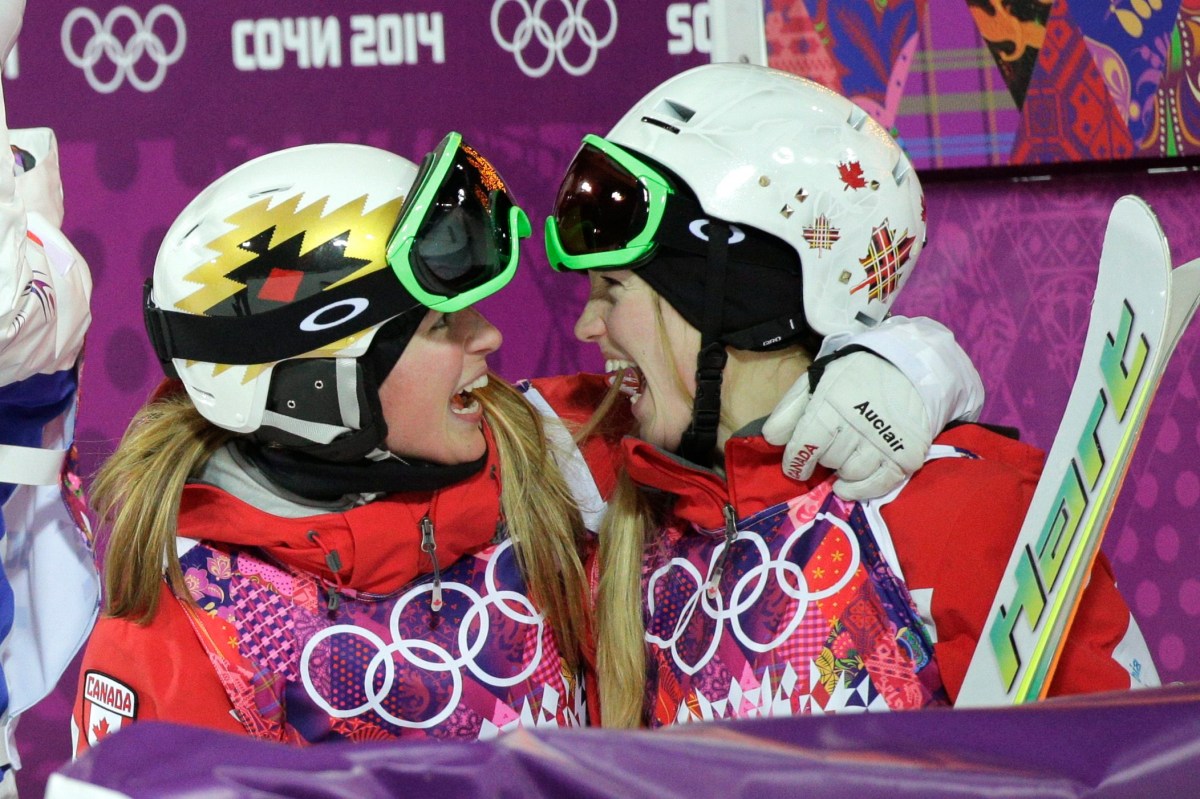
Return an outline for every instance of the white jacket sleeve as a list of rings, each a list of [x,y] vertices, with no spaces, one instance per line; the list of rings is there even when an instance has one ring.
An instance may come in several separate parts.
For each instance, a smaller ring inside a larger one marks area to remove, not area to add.
[[[91,277],[85,261],[60,231],[63,209],[57,147],[53,133],[47,129],[9,131],[0,96],[0,386],[13,383],[36,374],[51,374],[74,366],[90,321]],[[10,144],[16,144],[33,155],[36,163],[30,171],[16,176]]]
[[[985,397],[984,386],[970,359],[957,343],[952,332],[943,325],[927,317],[891,316],[875,328],[855,334],[842,334],[826,337],[818,357],[830,354],[850,345],[861,346],[877,354],[898,368],[916,388],[923,402],[934,435],[953,420],[978,421]]]

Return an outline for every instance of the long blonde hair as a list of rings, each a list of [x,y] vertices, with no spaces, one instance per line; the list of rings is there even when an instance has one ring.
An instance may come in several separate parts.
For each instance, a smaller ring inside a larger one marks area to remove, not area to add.
[[[188,479],[198,474],[210,457],[235,435],[208,422],[195,408],[187,394],[177,393],[150,402],[137,412],[112,456],[100,468],[92,484],[91,502],[99,523],[111,530],[104,556],[106,612],[112,616],[147,624],[157,612],[164,567],[168,581],[177,596],[188,597],[176,551],[176,534],[182,490]]]
[[[185,393],[178,393],[152,401],[138,411],[113,455],[102,465],[93,483],[91,498],[98,520],[111,530],[104,563],[107,615],[146,624],[157,612],[164,573],[176,596],[190,599],[175,549],[182,488],[234,434],[212,424],[201,416]],[[590,634],[586,581],[579,553],[584,528],[576,503],[552,456],[539,414],[514,388],[497,377],[477,393],[495,438],[502,470],[501,507],[532,598],[554,627],[563,656],[574,666],[578,666],[581,646]]]
[[[576,502],[553,456],[540,414],[516,389],[493,375],[486,388],[476,392],[497,445],[502,480],[501,507],[531,598],[555,629],[561,653],[574,668],[578,666],[583,643],[591,637],[590,613],[587,598],[587,583],[580,555],[585,528]]]
[[[598,532],[598,565],[600,577],[596,601],[596,667],[602,717],[604,727],[634,728],[645,724],[646,649],[641,586],[642,568],[649,532],[658,528],[663,510],[654,506],[622,468]],[[666,357],[675,390],[685,395],[691,394],[680,377],[667,330],[663,298],[654,291],[655,329],[659,347]],[[575,436],[578,441],[603,426],[619,395],[619,381],[616,381],[592,417]]]
[[[647,663],[644,638],[645,633],[641,576],[648,531],[656,529],[659,517],[640,488],[622,470],[600,526],[598,555],[600,576],[596,610],[596,667],[603,726],[629,728],[643,726]]]

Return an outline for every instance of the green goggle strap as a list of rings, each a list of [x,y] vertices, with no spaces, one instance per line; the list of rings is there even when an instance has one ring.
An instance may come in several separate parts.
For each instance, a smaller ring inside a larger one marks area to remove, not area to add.
[[[551,266],[558,271],[621,268],[637,262],[647,256],[655,248],[655,238],[669,198],[673,191],[668,183],[657,170],[622,148],[598,136],[587,134],[583,140],[583,144],[593,146],[634,176],[647,193],[647,218],[645,226],[622,247],[618,249],[576,254],[566,252],[562,244],[556,219],[552,216],[547,219],[545,229],[546,250]]]
[[[461,310],[491,295],[507,284],[515,273],[519,260],[519,240],[531,236],[532,228],[527,214],[513,203],[506,220],[499,220],[500,224],[508,224],[512,241],[508,261],[497,274],[482,284],[466,291],[450,296],[434,293],[420,284],[411,266],[410,255],[417,233],[425,220],[462,144],[462,134],[450,132],[435,151],[433,165],[413,192],[411,198],[402,211],[400,221],[387,246],[387,261],[406,290],[425,307],[445,313]]]

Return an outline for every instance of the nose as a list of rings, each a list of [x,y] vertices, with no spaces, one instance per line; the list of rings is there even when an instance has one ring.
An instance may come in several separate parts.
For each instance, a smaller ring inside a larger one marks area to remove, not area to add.
[[[601,301],[589,299],[582,310],[574,326],[574,333],[577,339],[583,342],[596,343],[603,333],[605,329],[602,312]]]
[[[574,334],[579,341],[595,344],[605,331],[605,326],[603,313],[604,307],[602,303],[598,276],[593,272],[588,272],[590,287],[589,296],[574,326]]]
[[[488,355],[498,350],[502,343],[503,337],[500,331],[478,311],[473,306],[457,312],[454,316],[463,320],[465,327],[465,347],[468,352],[481,355]]]

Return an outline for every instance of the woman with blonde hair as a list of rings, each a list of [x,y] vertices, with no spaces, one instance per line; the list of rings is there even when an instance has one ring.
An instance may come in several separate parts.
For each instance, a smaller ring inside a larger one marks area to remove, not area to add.
[[[73,722],[77,754],[126,724],[146,718],[176,721],[293,743],[400,736],[486,738],[516,726],[584,724],[581,676],[589,626],[579,549],[584,526],[574,500],[550,453],[540,416],[513,387],[489,377],[487,358],[500,344],[500,333],[470,306],[509,282],[530,224],[493,167],[457,134],[450,134],[421,167],[375,148],[345,144],[307,145],[262,156],[221,177],[190,203],[167,233],[145,293],[145,325],[171,381],[140,411],[95,481],[92,496],[97,514],[111,529],[105,562],[106,608],[84,655]]]
[[[626,387],[638,430],[623,446],[623,475],[600,531],[597,664],[605,725],[658,726],[694,720],[922,707],[954,701],[1041,469],[1041,452],[978,425],[959,425],[939,436],[924,465],[898,489],[874,501],[837,495],[834,476],[816,464],[804,430],[791,437],[793,394],[833,397],[811,427],[857,428],[886,452],[911,451],[913,440],[899,423],[906,416],[886,399],[906,383],[896,370],[859,371],[850,358],[819,358],[822,339],[850,334],[869,339],[894,324],[886,317],[925,243],[922,189],[908,159],[884,129],[848,100],[805,79],[761,67],[720,63],[697,68],[662,83],[634,106],[605,137],[588,136],[567,172],[547,227],[547,250],[556,269],[587,270],[593,292],[575,327],[579,339],[597,344]],[[1051,691],[1058,694],[1156,683],[1148,652],[1103,560],[1094,573]],[[787,441],[800,483],[779,474],[777,445]],[[871,467],[853,454],[842,461],[846,473]]]

